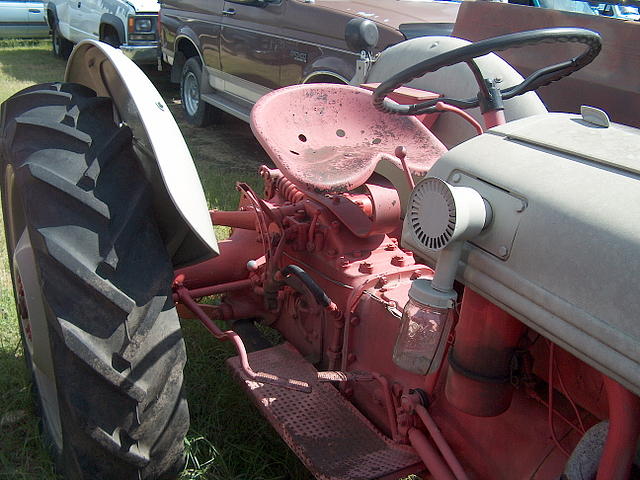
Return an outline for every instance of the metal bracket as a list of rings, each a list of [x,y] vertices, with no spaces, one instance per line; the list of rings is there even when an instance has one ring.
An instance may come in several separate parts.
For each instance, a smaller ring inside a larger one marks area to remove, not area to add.
[[[357,86],[365,82],[369,71],[374,61],[369,53],[364,50],[360,52],[360,58],[356,60],[356,71],[353,77],[349,83],[353,85]]]

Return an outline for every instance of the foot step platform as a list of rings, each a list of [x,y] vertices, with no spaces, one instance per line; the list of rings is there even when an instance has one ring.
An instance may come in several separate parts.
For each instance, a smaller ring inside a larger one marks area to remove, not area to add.
[[[308,382],[312,388],[311,394],[253,381],[244,375],[238,357],[229,358],[228,363],[236,377],[262,413],[316,478],[324,480],[343,480],[398,479],[411,472],[420,463],[420,459],[411,451],[398,446],[385,437],[353,406],[331,384],[318,382],[316,369],[302,357],[291,345],[287,343],[249,354],[249,362],[254,370],[271,373]]]

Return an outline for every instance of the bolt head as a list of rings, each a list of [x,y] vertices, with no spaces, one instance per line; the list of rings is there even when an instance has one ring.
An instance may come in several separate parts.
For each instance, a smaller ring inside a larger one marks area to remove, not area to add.
[[[391,264],[398,267],[401,267],[405,265],[406,261],[405,257],[400,255],[397,255],[393,257],[391,261]]]
[[[367,262],[361,262],[359,267],[359,271],[362,273],[369,274],[373,272],[373,267],[371,263]]]

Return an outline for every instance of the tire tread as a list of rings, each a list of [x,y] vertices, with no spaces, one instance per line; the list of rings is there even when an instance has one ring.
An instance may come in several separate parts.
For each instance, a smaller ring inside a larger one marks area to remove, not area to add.
[[[183,369],[187,356],[170,288],[173,270],[153,216],[151,191],[133,150],[131,129],[114,123],[112,102],[81,85],[53,83],[28,88],[3,104],[1,123],[5,161],[13,165],[32,244],[42,280],[58,389],[64,437],[63,460],[65,476],[72,479],[121,480],[155,479],[178,470],[183,460],[183,439],[188,427],[188,407],[183,395]]]

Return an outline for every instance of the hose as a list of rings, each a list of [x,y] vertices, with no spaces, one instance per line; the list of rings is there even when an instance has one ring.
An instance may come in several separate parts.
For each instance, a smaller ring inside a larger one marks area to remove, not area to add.
[[[314,281],[312,277],[301,268],[295,265],[289,265],[282,269],[281,273],[285,277],[292,275],[298,278],[305,286],[313,296],[318,304],[325,308],[329,307],[333,302],[319,285]]]

